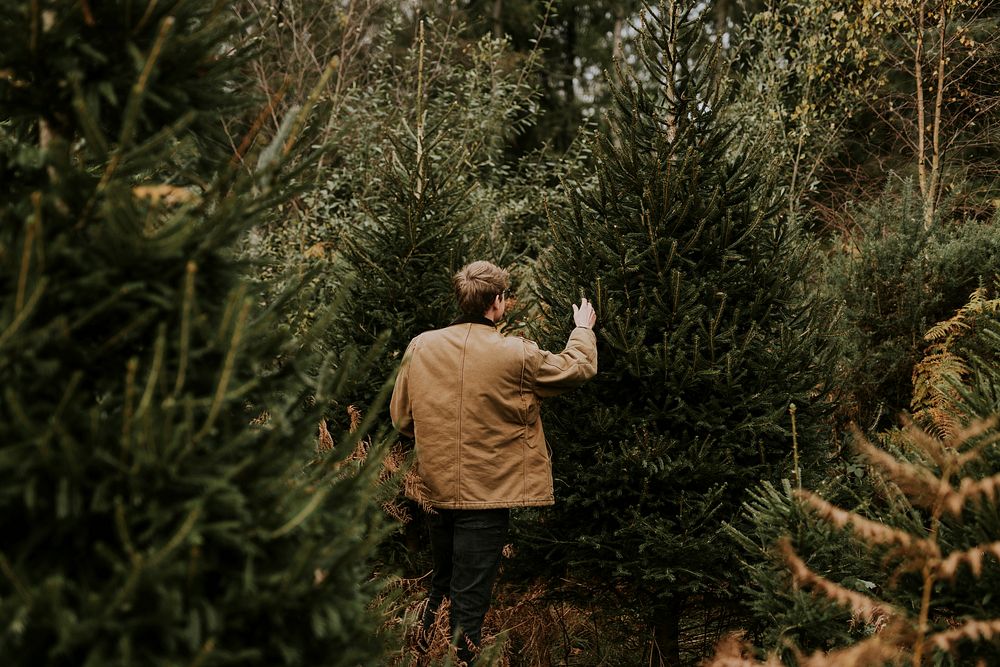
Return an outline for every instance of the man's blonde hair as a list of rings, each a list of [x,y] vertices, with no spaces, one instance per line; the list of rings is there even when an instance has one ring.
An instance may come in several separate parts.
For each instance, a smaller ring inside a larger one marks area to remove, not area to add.
[[[509,286],[509,272],[490,262],[481,260],[470,263],[458,271],[453,277],[453,285],[460,310],[467,315],[483,315],[493,302],[495,298]]]

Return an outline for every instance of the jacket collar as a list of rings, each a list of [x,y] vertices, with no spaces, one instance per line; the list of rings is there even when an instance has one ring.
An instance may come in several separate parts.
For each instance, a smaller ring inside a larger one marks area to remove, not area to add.
[[[467,315],[463,314],[453,321],[451,322],[449,326],[468,323],[485,325],[495,329],[495,323],[491,320],[481,315]]]

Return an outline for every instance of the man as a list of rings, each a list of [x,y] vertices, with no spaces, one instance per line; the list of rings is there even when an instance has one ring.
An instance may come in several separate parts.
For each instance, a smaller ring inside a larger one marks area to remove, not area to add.
[[[562,353],[549,353],[524,338],[504,336],[495,329],[507,306],[509,272],[485,261],[476,261],[461,269],[452,279],[462,315],[448,327],[420,334],[410,342],[397,377],[390,406],[393,423],[401,433],[415,439],[417,483],[406,491],[411,498],[434,509],[429,515],[434,570],[422,625],[428,630],[444,597],[449,597],[452,635],[460,628],[463,634],[458,643],[459,658],[469,664],[476,653],[506,537],[511,507],[542,506],[554,504],[551,460],[539,416],[539,400],[576,387],[597,374],[595,312],[586,298],[573,307],[574,328]]]

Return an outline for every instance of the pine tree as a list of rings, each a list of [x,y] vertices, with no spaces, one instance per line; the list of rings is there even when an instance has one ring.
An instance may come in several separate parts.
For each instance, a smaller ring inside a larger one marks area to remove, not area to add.
[[[866,231],[849,252],[835,254],[829,263],[821,289],[827,289],[844,304],[845,344],[844,358],[838,370],[838,384],[843,393],[837,411],[867,428],[889,429],[901,412],[908,409],[913,391],[911,376],[922,355],[922,336],[934,323],[948,318],[978,285],[1000,273],[1000,240],[995,231],[995,222],[968,220],[960,224],[944,224],[953,214],[951,200],[940,203],[937,210],[944,218],[925,228],[920,195],[912,178],[885,189],[880,200],[857,208],[854,220]]]
[[[445,326],[458,315],[450,277],[466,263],[483,256],[503,265],[510,256],[518,214],[523,213],[522,200],[539,201],[510,185],[519,181],[503,161],[503,148],[512,131],[528,121],[523,118],[533,95],[521,71],[503,66],[507,51],[504,41],[485,39],[463,48],[450,32],[452,27],[426,19],[418,24],[416,39],[398,64],[390,63],[394,77],[380,79],[368,90],[367,113],[360,117],[375,139],[355,148],[366,159],[348,158],[347,175],[353,186],[345,219],[332,221],[329,231],[337,235],[334,244],[357,276],[341,324],[330,332],[334,349],[346,343],[367,347],[387,334],[386,354],[378,360],[371,375],[356,390],[356,400],[366,408],[386,377],[392,374],[410,340],[421,332]],[[364,186],[358,188],[359,171]]]
[[[985,640],[999,628],[1000,606],[993,595],[1000,573],[995,489],[1000,466],[994,433],[979,432],[1000,409],[1000,380],[995,361],[1000,349],[1000,301],[980,287],[952,317],[931,327],[923,337],[927,353],[914,368],[913,425],[878,435],[879,448],[858,436],[860,456],[841,473],[829,467],[825,480],[810,493],[785,487],[784,493],[765,485],[746,505],[744,528],[734,532],[744,549],[744,565],[748,570],[746,594],[751,612],[750,624],[760,648],[787,664],[802,663],[801,654],[812,655],[810,664],[845,664],[850,651],[879,650],[895,647],[908,664],[973,664],[973,658],[997,661],[997,643]],[[945,632],[916,655],[917,619],[897,610],[927,610],[930,632]],[[861,606],[866,602],[897,611],[864,621]],[[754,662],[726,662],[736,644],[721,648],[718,665],[750,665]],[[912,547],[930,543],[930,552],[912,553]],[[947,634],[953,627],[977,632]]]
[[[384,529],[374,496],[377,468],[346,460],[364,430],[345,435],[331,455],[314,455],[315,423],[352,371],[345,361],[311,356],[306,339],[294,340],[279,325],[282,300],[264,304],[232,248],[236,239],[288,196],[278,168],[295,136],[294,128],[271,143],[272,161],[254,175],[232,170],[221,118],[237,119],[245,104],[240,72],[248,54],[236,48],[241,28],[225,4],[188,0],[166,3],[10,1],[0,8],[0,407],[0,648],[5,665],[372,664],[385,652],[369,559]]]
[[[988,453],[998,440],[995,418],[963,425],[943,441],[910,424],[888,441],[889,451],[875,446],[857,433],[860,452],[866,457],[891,493],[879,517],[842,509],[813,492],[799,489],[795,494],[796,502],[818,522],[849,531],[856,542],[873,556],[837,565],[838,570],[854,568],[877,574],[877,581],[862,589],[832,580],[826,568],[819,569],[813,551],[787,535],[776,545],[786,563],[793,586],[810,591],[821,600],[807,606],[800,618],[807,618],[811,607],[835,605],[850,614],[851,625],[865,629],[857,640],[835,650],[815,650],[807,657],[796,647],[791,647],[795,664],[820,666],[903,664],[913,665],[968,664],[994,664],[997,659],[996,637],[1000,636],[1000,620],[993,594],[1000,571],[1000,543],[997,531],[996,493],[1000,480],[995,467],[983,474]],[[738,642],[726,642],[710,664],[719,667],[781,667],[784,663],[773,653],[764,663],[745,657],[748,647]],[[843,621],[826,628],[828,640],[843,637]]]
[[[821,322],[816,307],[801,297],[799,281],[806,276],[808,255],[775,214],[776,200],[761,165],[737,150],[737,138],[720,113],[730,101],[716,50],[699,47],[700,27],[692,15],[694,3],[666,2],[646,11],[640,38],[643,67],[619,74],[608,135],[597,139],[597,188],[576,197],[573,215],[552,221],[552,249],[538,260],[539,297],[549,317],[540,324],[540,339],[553,346],[566,334],[563,313],[582,294],[592,297],[598,309],[599,374],[593,382],[548,411],[558,504],[537,535],[546,557],[567,575],[605,584],[608,595],[640,616],[653,630],[654,650],[673,665],[678,659],[679,620],[694,594],[727,594],[737,551],[721,532],[722,522],[734,516],[750,483],[792,474],[793,448],[788,412],[793,401],[806,431],[799,436],[805,455],[816,450],[815,430],[823,423]]]

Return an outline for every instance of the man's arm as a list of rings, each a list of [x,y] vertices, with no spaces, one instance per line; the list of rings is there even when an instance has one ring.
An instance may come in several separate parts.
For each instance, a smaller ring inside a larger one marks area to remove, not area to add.
[[[413,439],[414,433],[411,401],[410,401],[408,377],[409,363],[417,340],[413,339],[409,345],[405,353],[398,372],[390,402],[390,414],[393,425],[400,433]]]
[[[535,378],[535,393],[541,397],[553,396],[579,386],[596,375],[597,369],[597,358],[596,337],[592,329],[596,321],[596,314],[587,299],[582,299],[580,305],[573,305],[575,327],[571,334],[564,350],[558,354],[539,350],[541,358]]]

